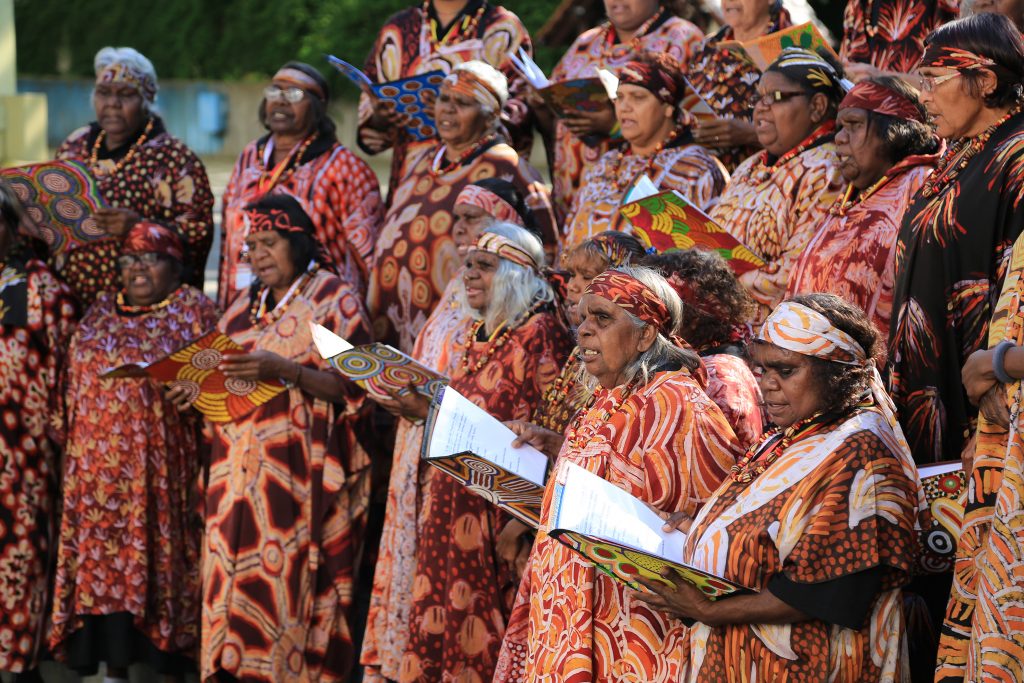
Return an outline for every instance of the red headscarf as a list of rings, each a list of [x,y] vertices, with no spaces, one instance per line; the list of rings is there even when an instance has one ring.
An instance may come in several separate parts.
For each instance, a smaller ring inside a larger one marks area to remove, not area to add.
[[[662,102],[671,106],[677,106],[685,93],[685,86],[682,75],[677,63],[666,55],[653,55],[645,60],[635,60],[627,62],[618,72],[619,85],[632,85],[644,88],[651,92]]]
[[[478,207],[497,220],[505,222],[510,222],[521,227],[525,227],[523,219],[513,206],[496,194],[485,188],[474,184],[466,185],[456,199],[455,204],[465,204]]]
[[[857,108],[902,119],[924,122],[920,109],[910,100],[899,93],[880,84],[869,81],[862,81],[849,91],[839,105],[839,109],[852,108]]]
[[[960,71],[964,70],[995,67],[997,63],[990,58],[961,48],[946,46],[938,46],[929,44],[917,66],[918,70],[923,67],[948,68]]]
[[[178,233],[171,229],[159,224],[143,220],[138,222],[132,227],[122,243],[121,253],[156,253],[168,256],[180,262],[184,261],[184,245]]]
[[[645,284],[627,273],[610,268],[594,278],[588,287],[586,292],[611,302],[659,330],[665,336],[671,338],[674,333],[669,309],[663,301]]]

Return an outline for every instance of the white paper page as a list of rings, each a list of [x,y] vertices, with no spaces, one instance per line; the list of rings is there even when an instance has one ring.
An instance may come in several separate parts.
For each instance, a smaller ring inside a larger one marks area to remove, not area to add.
[[[921,479],[928,477],[940,475],[962,470],[962,463],[958,461],[953,462],[939,463],[918,467],[918,472]]]
[[[513,449],[511,444],[516,438],[514,433],[499,421],[453,389],[447,386],[436,415],[426,458],[435,458],[470,451],[515,474],[540,486],[544,486],[547,464],[547,456],[529,445]]]
[[[541,69],[524,50],[520,47],[518,54],[508,53],[508,57],[515,67],[530,83],[534,88],[539,89],[548,86],[550,82]],[[463,49],[460,44],[460,49]]]
[[[597,75],[608,95],[609,99],[614,100],[617,98],[617,94],[619,83],[618,77],[609,70],[601,68],[596,68]]]
[[[599,537],[677,562],[682,558],[686,535],[679,531],[663,532],[664,521],[643,502],[604,479],[571,462],[563,464],[564,483],[557,518],[553,524],[555,528],[574,531],[590,536]]]
[[[623,204],[633,202],[660,193],[657,187],[647,174],[643,174],[633,185],[626,194]]]
[[[323,359],[329,359],[351,349],[356,348],[350,343],[321,325],[310,321],[310,329],[314,345]]]

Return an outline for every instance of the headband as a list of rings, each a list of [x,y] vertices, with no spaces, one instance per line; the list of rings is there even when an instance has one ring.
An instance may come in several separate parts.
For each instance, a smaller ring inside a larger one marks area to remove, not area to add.
[[[471,98],[483,107],[488,108],[495,112],[500,112],[502,108],[502,102],[500,96],[495,92],[481,79],[469,70],[463,69],[458,69],[449,74],[443,82],[453,92]]]
[[[625,245],[608,236],[599,234],[599,235],[589,238],[588,242],[609,262],[609,267],[614,267],[622,265],[627,265],[631,259],[632,253]]]
[[[648,286],[632,276],[619,270],[608,269],[592,280],[585,292],[612,302],[646,323],[651,325],[668,338],[673,338],[672,322],[668,307]]]
[[[539,272],[540,266],[529,253],[510,239],[492,232],[484,232],[479,238],[473,249],[494,254],[513,263]]]
[[[295,87],[311,92],[318,97],[321,101],[326,102],[327,98],[323,88],[313,77],[295,68],[288,67],[280,69],[274,76],[272,80],[282,82]]]
[[[307,215],[306,220],[292,212],[278,208],[246,207],[243,212],[248,224],[248,234],[252,234],[272,230],[277,230],[285,232],[305,233],[314,236],[313,226]]]
[[[862,81],[848,92],[840,104],[838,109],[853,108],[858,108],[879,114],[891,116],[896,118],[924,123],[924,119],[918,107],[909,99],[897,92],[880,84],[869,81]]]
[[[813,93],[821,92],[837,103],[851,86],[849,81],[840,77],[834,66],[827,61],[816,52],[794,47],[783,48],[776,60],[766,70],[780,73],[793,81],[802,85]]]
[[[992,59],[961,48],[946,46],[938,46],[931,44],[926,47],[924,54],[917,66],[918,70],[923,67],[948,68],[960,71],[973,69],[990,68],[997,66]]]
[[[152,104],[155,100],[158,88],[155,78],[125,62],[117,62],[107,66],[97,74],[96,84],[122,84],[134,87],[148,103]]]
[[[522,217],[514,207],[498,195],[478,185],[470,184],[463,188],[456,199],[455,204],[466,204],[480,208],[498,221],[510,222],[524,228],[525,223]]]
[[[168,256],[180,262],[184,262],[184,244],[176,231],[159,224],[143,220],[138,222],[132,227],[122,243],[121,249],[122,253],[156,253]]]
[[[663,103],[672,106],[677,106],[685,90],[679,73],[672,70],[666,64],[641,61],[630,61],[621,68],[618,75],[619,79],[619,85],[632,85],[644,88],[652,93]]]

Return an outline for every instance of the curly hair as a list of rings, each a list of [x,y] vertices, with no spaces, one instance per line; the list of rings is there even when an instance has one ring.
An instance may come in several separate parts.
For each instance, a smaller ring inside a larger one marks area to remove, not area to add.
[[[900,118],[875,112],[868,112],[869,126],[883,145],[888,159],[894,164],[909,156],[915,155],[934,154],[939,150],[940,141],[930,126],[919,121]],[[927,112],[919,99],[918,91],[903,80],[892,76],[880,76],[866,79],[870,82],[881,86],[899,94],[914,105],[923,121],[927,120]]]
[[[738,280],[726,261],[716,252],[697,249],[688,249],[652,255],[645,260],[645,264],[653,268],[666,277],[680,295],[683,305],[683,312],[680,335],[699,351],[727,341],[735,328],[751,322],[755,312],[754,302]]]

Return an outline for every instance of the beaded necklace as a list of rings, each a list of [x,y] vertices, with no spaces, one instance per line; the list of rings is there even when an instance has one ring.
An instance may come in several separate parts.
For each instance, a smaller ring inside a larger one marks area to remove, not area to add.
[[[265,194],[271,190],[281,181],[293,173],[295,168],[299,165],[304,154],[317,136],[317,132],[315,131],[304,139],[302,143],[291,150],[287,156],[268,173],[268,165],[272,157],[272,140],[257,157],[261,160],[261,172],[258,184],[258,190],[260,194]]]
[[[835,129],[835,122],[830,120],[821,125],[796,146],[781,156],[772,164],[768,164],[768,153],[765,149],[759,154],[758,162],[751,174],[759,181],[767,180],[779,169],[783,167],[791,160],[805,151],[824,142],[824,138],[833,134]]]
[[[437,35],[439,27],[437,21],[429,16],[430,0],[424,0],[421,10],[422,21],[421,26],[421,36],[428,47],[428,55],[436,52],[438,48],[458,41],[454,39],[474,35],[483,15],[487,8],[486,2],[482,4],[472,16],[462,16],[461,22],[457,17],[452,27],[440,40]]]
[[[108,173],[112,175],[120,172],[131,160],[136,155],[137,151],[147,140],[149,135],[153,128],[155,119],[150,118],[147,123],[141,135],[131,146],[125,156],[116,162]],[[99,159],[98,158],[101,147],[106,137],[106,131],[101,129],[92,147],[91,153],[88,162],[88,166],[95,174],[99,174],[103,172],[98,166]]]
[[[480,143],[468,149],[460,154],[458,158],[452,161],[445,160],[446,144],[442,144],[432,162],[429,170],[430,174],[434,177],[445,174],[461,166],[473,158],[482,151],[493,145],[498,139],[497,134],[492,133],[481,139]]]
[[[298,292],[302,291],[318,269],[318,265],[314,265],[294,281],[282,299],[275,306],[273,310],[267,311],[267,299],[271,288],[264,286],[260,288],[258,295],[254,297],[250,308],[249,317],[252,324],[260,324],[265,327],[271,325],[281,318],[290,302]]]
[[[483,326],[485,321],[482,319],[475,322],[471,327],[464,345],[464,351],[462,359],[462,375],[467,377],[472,375],[484,367],[498,350],[506,344],[515,330],[518,326],[507,322],[500,325],[487,339],[488,347],[482,357],[471,367],[470,360],[470,352],[473,344]],[[531,305],[519,319],[523,321],[529,319],[545,302],[537,302]]]
[[[156,311],[165,308],[170,305],[175,298],[174,294],[180,291],[180,287],[158,303],[147,305],[132,305],[127,303],[124,290],[118,291],[116,295],[116,308],[119,313],[130,315],[137,315],[143,313]]]
[[[583,406],[574,405],[573,400],[576,389],[579,370],[579,359],[580,351],[578,345],[570,354],[563,367],[561,372],[544,392],[537,421],[540,426],[557,431],[564,431],[566,424],[578,410],[582,409],[590,404],[592,398]]]
[[[632,55],[642,52],[641,40],[662,17],[666,11],[664,7],[660,7],[657,11],[643,23],[637,29],[628,43],[628,50]],[[618,33],[609,21],[604,27],[604,34],[602,38],[603,45],[600,58],[602,63],[607,63],[611,57],[614,49],[617,45]]]
[[[852,184],[848,186],[843,196],[837,200],[829,210],[830,214],[836,216],[845,216],[847,211],[856,205],[863,202],[880,189],[890,180],[889,175],[883,175],[880,179],[854,197],[851,196],[855,188]]]
[[[609,401],[610,407],[605,408],[601,414],[595,420],[588,419],[578,423],[574,421],[573,425],[566,431],[566,440],[568,447],[568,452],[577,452],[591,440],[594,435],[588,431],[580,428],[587,424],[597,424],[599,427],[609,422],[612,417],[624,410],[627,402],[631,398],[639,384],[639,380],[635,380],[622,388],[622,393],[618,402]],[[596,396],[590,399],[589,405],[594,405],[598,400]],[[616,388],[609,391],[616,392]]]
[[[783,430],[777,426],[764,433],[760,439],[749,447],[744,454],[730,469],[732,479],[741,483],[748,483],[761,474],[785,452],[792,443],[818,432],[833,421],[820,411],[809,417],[798,421]]]
[[[679,128],[674,128],[665,139],[660,142],[650,154],[646,155],[646,161],[642,169],[637,173],[630,174],[628,178],[622,178],[620,173],[626,154],[632,152],[631,145],[625,152],[621,149],[616,151],[614,164],[610,170],[610,175],[614,178],[613,182],[618,192],[624,192],[636,179],[645,175],[650,176],[659,154],[676,141],[680,134]]]
[[[930,197],[936,194],[947,184],[953,181],[968,164],[972,158],[982,151],[995,131],[1010,118],[1021,111],[1022,105],[1018,102],[1003,116],[979,135],[969,139],[965,138],[957,140],[942,157],[939,161],[935,171],[921,188],[922,197]]]

